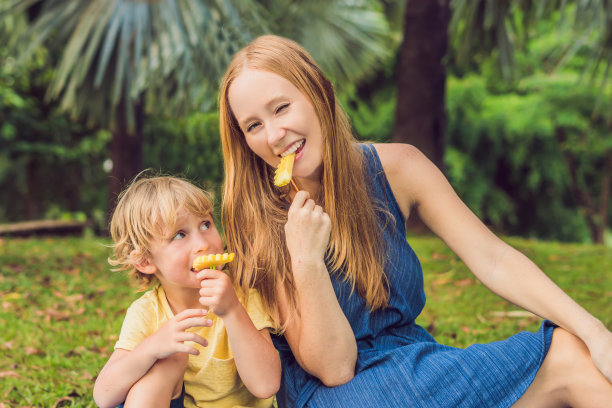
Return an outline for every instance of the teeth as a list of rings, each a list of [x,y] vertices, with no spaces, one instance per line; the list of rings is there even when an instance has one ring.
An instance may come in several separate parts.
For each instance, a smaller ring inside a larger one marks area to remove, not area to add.
[[[296,143],[280,155],[282,156],[280,157],[284,157],[295,152],[298,149],[304,144],[304,140],[303,139]]]

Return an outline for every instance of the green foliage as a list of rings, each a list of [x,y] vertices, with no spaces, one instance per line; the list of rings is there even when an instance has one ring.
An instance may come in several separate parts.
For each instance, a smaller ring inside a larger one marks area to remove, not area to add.
[[[350,119],[354,132],[359,140],[374,142],[390,142],[393,132],[396,104],[396,97],[397,91],[393,83],[388,82],[382,87],[366,97],[360,95],[354,87],[350,87],[337,95]]]
[[[206,113],[194,113],[186,117],[178,118],[161,118],[149,117],[146,122],[144,131],[145,135],[144,150],[145,168],[151,168],[167,174],[182,176],[201,186],[215,195],[215,217],[218,228],[221,228],[220,217],[220,195],[223,178],[223,159],[219,134],[219,123],[218,110]]]
[[[110,253],[107,240],[85,238],[0,239],[0,368],[0,405],[50,407],[55,406],[94,407],[92,395],[95,378],[112,352],[127,308],[139,295],[125,273],[111,272],[106,260]],[[441,343],[462,348],[474,342],[489,342],[503,339],[523,329],[536,330],[539,320],[530,316],[501,317],[493,313],[518,310],[514,306],[495,296],[474,279],[467,269],[438,238],[410,237],[409,241],[421,259],[425,275],[425,286],[428,302],[418,322],[429,329]],[[612,305],[608,300],[612,294],[612,282],[609,278],[612,260],[609,250],[601,246],[566,244],[510,239],[511,243],[541,266],[558,285],[608,326],[612,327]]]
[[[460,79],[449,77],[447,102],[448,116],[448,138],[449,146],[446,160],[449,178],[460,195],[475,212],[495,228],[512,234],[545,237],[563,240],[585,240],[589,238],[586,226],[569,191],[569,176],[563,155],[569,152],[577,157],[580,185],[596,196],[600,193],[604,153],[611,149],[612,139],[608,136],[609,130],[604,120],[592,116],[599,92],[591,85],[578,82],[576,76],[566,75],[532,76],[523,80],[516,91],[493,95],[487,88],[484,78],[471,75]],[[561,144],[557,136],[562,131],[567,139]],[[610,105],[602,105],[606,110]]]
[[[57,0],[42,3],[25,33],[19,37],[20,56],[27,58],[32,50],[41,44],[61,55],[49,87],[49,94],[60,101],[61,108],[100,126],[106,126],[114,120],[119,109],[125,108],[131,130],[135,123],[131,102],[145,100],[150,114],[187,114],[189,110],[215,95],[219,79],[236,51],[259,35],[271,32],[294,39],[304,45],[331,76],[346,82],[363,77],[382,61],[391,57],[389,28],[379,2],[375,0],[321,0],[297,3],[285,0],[269,0],[262,2],[250,0],[193,0],[186,2],[166,0],[152,2],[92,0]],[[8,16],[17,16],[34,4],[35,0],[10,0],[12,8],[1,8]]]
[[[6,54],[5,48],[0,50],[0,200],[4,203],[0,211],[0,222],[49,217],[59,212],[84,212],[91,214],[99,210],[105,199],[105,179],[101,164],[104,159],[104,152],[109,139],[109,134],[82,125],[59,113],[44,101],[45,91],[53,71],[49,68],[49,56],[45,49],[39,48],[27,66],[18,67],[14,59]]]
[[[502,340],[522,330],[536,331],[542,320],[527,313],[521,313],[521,309],[498,297],[477,281],[467,268],[437,237],[409,237],[408,239],[423,265],[427,303],[417,322],[430,331],[439,342],[463,348],[470,344]],[[568,244],[509,238],[507,242],[529,257],[562,289],[588,311],[592,313],[608,327],[612,327],[612,304],[606,301],[612,294],[612,282],[609,278],[609,272],[612,267],[612,257],[607,247],[584,244]]]
[[[203,180],[205,185],[212,186],[220,184],[223,180],[223,160],[219,132],[219,122],[218,111],[204,113],[194,113],[184,118],[148,118],[145,127],[145,144],[144,149],[145,167],[158,168],[163,171],[173,174],[181,174],[189,178],[197,177]]]

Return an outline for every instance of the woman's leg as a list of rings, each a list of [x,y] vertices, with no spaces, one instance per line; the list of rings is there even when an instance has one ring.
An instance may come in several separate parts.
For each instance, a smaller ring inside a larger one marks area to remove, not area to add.
[[[556,328],[553,332],[552,342],[549,350],[534,380],[522,397],[513,406],[514,408],[533,407],[587,407],[592,408],[609,407],[612,400],[612,385],[595,366],[585,344],[575,336],[561,328]]]
[[[169,408],[171,400],[181,395],[184,375],[188,360],[188,354],[182,353],[175,353],[175,354],[162,360],[157,361],[145,375],[133,386],[129,392],[125,402],[124,407],[152,407]]]

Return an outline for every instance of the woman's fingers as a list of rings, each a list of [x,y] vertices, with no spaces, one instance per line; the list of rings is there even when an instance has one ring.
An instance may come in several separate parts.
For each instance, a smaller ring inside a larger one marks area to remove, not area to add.
[[[288,211],[289,216],[290,215],[294,213],[298,210],[301,209],[309,198],[309,193],[306,191],[301,190],[297,192]]]

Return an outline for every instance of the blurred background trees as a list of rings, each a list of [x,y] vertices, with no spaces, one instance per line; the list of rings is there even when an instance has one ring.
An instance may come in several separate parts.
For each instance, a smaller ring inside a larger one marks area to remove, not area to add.
[[[331,78],[361,140],[394,141],[416,144],[443,170],[461,197],[489,226],[501,233],[569,241],[603,242],[609,234],[612,158],[610,65],[612,44],[612,5],[607,1],[501,1],[337,0],[297,2],[286,0],[209,1],[5,0],[0,9],[0,223],[41,218],[93,218],[103,231],[106,214],[122,185],[145,167],[182,174],[215,190],[222,182],[222,159],[219,147],[216,105],[218,80],[233,53],[258,35],[269,32],[290,37],[304,45]]]

